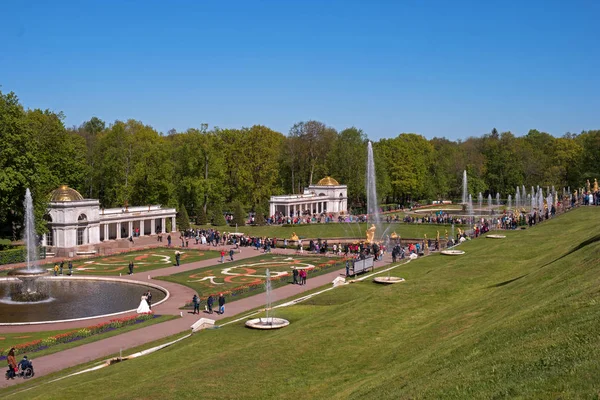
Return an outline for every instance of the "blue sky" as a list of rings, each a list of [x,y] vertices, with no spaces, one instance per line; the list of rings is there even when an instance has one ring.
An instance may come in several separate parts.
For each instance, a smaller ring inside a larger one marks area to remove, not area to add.
[[[67,126],[78,125],[95,115],[109,122],[132,117],[165,132],[172,128],[183,130],[205,123],[224,128],[262,124],[286,134],[295,122],[316,119],[340,130],[352,126],[360,127],[373,140],[406,132],[456,139],[487,133],[494,127],[521,135],[534,128],[557,135],[589,129],[600,129],[600,1],[402,1],[289,1],[156,1],[5,1],[1,7],[0,83],[2,92],[14,91],[28,108],[48,108],[65,113]]]

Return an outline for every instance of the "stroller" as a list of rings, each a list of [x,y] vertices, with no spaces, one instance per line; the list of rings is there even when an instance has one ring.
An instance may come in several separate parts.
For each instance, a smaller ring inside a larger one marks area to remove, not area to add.
[[[29,361],[29,365],[23,368],[21,363],[19,363],[18,368],[18,370],[14,371],[15,373],[14,377],[21,377],[24,379],[28,379],[34,376],[34,370],[33,365],[31,361]],[[6,379],[10,378],[11,371],[11,367],[9,365],[9,369],[7,370],[5,375]]]

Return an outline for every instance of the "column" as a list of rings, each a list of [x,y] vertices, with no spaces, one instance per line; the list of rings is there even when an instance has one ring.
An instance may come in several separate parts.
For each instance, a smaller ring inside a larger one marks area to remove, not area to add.
[[[174,216],[172,217],[171,218],[172,222],[172,226],[171,230],[172,232],[176,232],[177,231],[176,222],[176,217]]]
[[[116,239],[121,239],[121,222],[117,222],[116,225]]]
[[[161,232],[164,233],[166,232],[166,218],[161,218]]]
[[[139,233],[140,237],[143,236],[144,236],[145,226],[145,220],[141,219],[139,223]]]
[[[109,224],[104,224],[104,239],[105,241],[109,240]]]
[[[270,203],[269,213],[270,215],[268,216],[273,216],[275,213],[275,205],[274,203]]]
[[[290,205],[288,205],[290,204],[286,205],[286,216],[288,216],[289,218],[290,214]]]
[[[150,220],[151,234],[152,235],[156,234],[155,224],[156,220],[157,219],[153,218]]]
[[[133,221],[128,221],[128,237],[133,236]]]

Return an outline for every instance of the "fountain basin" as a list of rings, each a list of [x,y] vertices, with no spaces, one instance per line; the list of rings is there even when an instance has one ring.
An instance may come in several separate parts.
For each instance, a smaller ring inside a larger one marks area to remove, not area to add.
[[[49,296],[45,301],[31,302],[24,302],[12,301],[9,296],[10,286],[19,282],[18,277],[0,278],[0,325],[27,325],[52,323],[91,319],[122,314],[136,311],[139,304],[142,293],[151,290],[153,297],[153,307],[167,300],[170,292],[160,286],[146,282],[141,282],[109,277],[58,277],[50,276],[37,279],[45,285]]]
[[[285,327],[289,325],[289,321],[281,318],[269,317],[264,318],[259,318],[253,319],[246,321],[245,326],[249,328],[256,329],[264,330],[279,329]]]
[[[465,254],[465,252],[461,250],[444,250],[440,252],[443,255],[456,256]]]
[[[400,277],[395,277],[389,276],[391,277],[374,277],[373,282],[381,284],[393,284],[398,283],[405,282],[405,279]]]
[[[486,235],[486,238],[497,239],[503,239],[507,237],[504,235],[499,235],[493,234],[491,235]]]

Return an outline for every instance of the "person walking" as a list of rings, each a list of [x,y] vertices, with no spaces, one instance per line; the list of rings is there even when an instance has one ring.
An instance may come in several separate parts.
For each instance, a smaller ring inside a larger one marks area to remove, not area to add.
[[[18,368],[15,356],[15,349],[14,347],[9,350],[7,357],[7,360],[9,368],[9,373],[7,377],[7,379],[14,379],[16,372]]]
[[[54,276],[57,276],[58,275],[59,267],[58,263],[55,263],[54,268]]]
[[[69,260],[68,265],[69,272],[69,276],[72,276],[73,266],[72,260]]]
[[[200,302],[198,297],[195,293],[192,300],[194,308],[193,314],[200,314],[199,308],[200,306]]]
[[[168,234],[167,239],[168,247],[171,247],[171,236],[169,235]]]
[[[225,299],[222,293],[219,296],[218,302],[219,306],[219,314],[224,314],[225,308]]]
[[[59,273],[61,275],[63,275],[64,261],[64,260],[60,262]]]
[[[146,294],[146,300],[148,304],[150,311],[152,308],[152,295],[149,289],[148,292]]]
[[[223,263],[224,263],[225,250],[221,250],[220,255],[220,262]]]
[[[229,251],[229,253],[230,261],[234,261],[233,257],[234,251],[232,247]]]
[[[304,269],[303,268],[300,272],[301,276],[302,285],[306,285],[307,271]]]
[[[212,309],[214,301],[214,299],[212,295],[209,295],[207,302],[208,311],[211,315],[213,313],[213,309]]]
[[[299,271],[298,270],[296,267],[293,267],[293,284],[297,284],[299,283],[298,280]]]
[[[180,263],[181,253],[178,251],[175,252],[176,266],[180,266]]]
[[[133,260],[132,262],[131,260],[128,266],[129,272],[128,274],[131,275],[133,274],[134,266]]]

